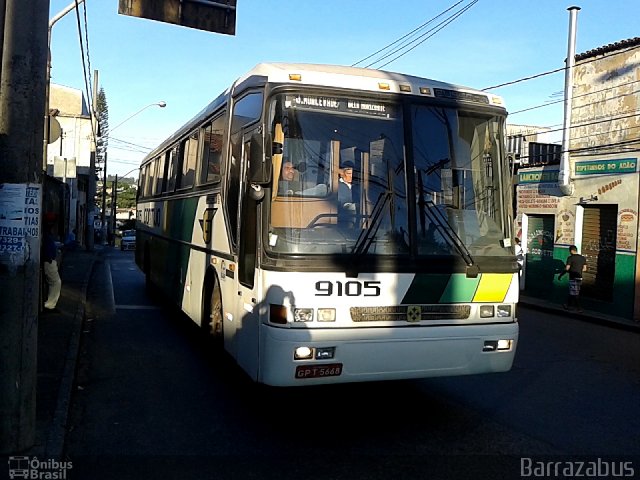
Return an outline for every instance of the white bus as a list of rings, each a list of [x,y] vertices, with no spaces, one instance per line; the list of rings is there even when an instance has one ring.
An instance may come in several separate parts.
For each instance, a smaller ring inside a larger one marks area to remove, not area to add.
[[[257,65],[147,156],[140,166],[136,260],[148,283],[181,308],[201,328],[220,339],[225,349],[254,381],[270,385],[287,386],[447,376],[506,371],[512,367],[517,341],[518,267],[511,242],[513,226],[511,180],[504,150],[506,112],[499,97],[480,91],[398,73],[339,66],[273,63]]]

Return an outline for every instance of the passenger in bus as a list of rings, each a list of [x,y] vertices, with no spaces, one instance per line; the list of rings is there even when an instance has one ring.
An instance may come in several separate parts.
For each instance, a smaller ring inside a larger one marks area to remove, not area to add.
[[[339,205],[342,209],[355,211],[355,205],[353,201],[352,194],[353,172],[353,163],[347,160],[341,167],[339,171],[338,198]]]
[[[281,195],[291,195],[301,190],[301,184],[299,180],[299,173],[291,161],[285,161],[282,166],[282,170],[280,179],[278,183],[278,193]]]
[[[352,192],[353,186],[353,169],[354,165],[351,161],[347,161],[342,164],[338,173],[339,177],[338,186],[338,219],[339,223],[350,225],[353,225],[353,217],[355,214],[356,207]]]

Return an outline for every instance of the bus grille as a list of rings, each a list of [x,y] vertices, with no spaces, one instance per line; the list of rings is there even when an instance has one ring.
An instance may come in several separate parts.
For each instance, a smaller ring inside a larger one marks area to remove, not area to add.
[[[357,322],[396,321],[404,321],[415,322],[423,320],[438,320],[465,319],[469,318],[471,307],[467,305],[401,305],[399,306],[359,307],[351,307],[350,310],[352,321]]]

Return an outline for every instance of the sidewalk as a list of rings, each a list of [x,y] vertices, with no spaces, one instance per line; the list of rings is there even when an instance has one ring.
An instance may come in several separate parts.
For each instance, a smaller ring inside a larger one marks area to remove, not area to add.
[[[26,454],[42,458],[62,458],[68,411],[74,382],[76,362],[85,312],[87,290],[95,261],[101,253],[98,246],[94,252],[89,252],[80,247],[76,250],[64,253],[60,274],[62,281],[62,289],[56,313],[40,313],[38,328],[37,379],[36,394],[36,443]]]

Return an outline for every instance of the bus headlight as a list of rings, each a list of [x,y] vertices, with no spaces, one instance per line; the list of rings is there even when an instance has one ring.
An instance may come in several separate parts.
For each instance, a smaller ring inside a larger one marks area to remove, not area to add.
[[[320,322],[335,322],[336,320],[336,312],[335,308],[319,308],[318,311],[318,316],[317,320]]]
[[[293,316],[294,322],[313,322],[313,309],[309,308],[294,308],[293,312]]]
[[[297,360],[305,359],[309,359],[313,358],[314,353],[312,348],[305,346],[299,346],[301,347],[297,347],[294,351],[294,359]]]
[[[492,305],[481,305],[480,308],[480,318],[489,318],[494,317],[494,306]]]

